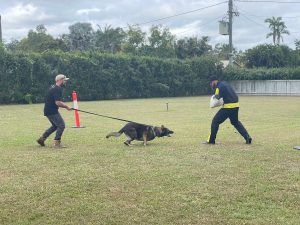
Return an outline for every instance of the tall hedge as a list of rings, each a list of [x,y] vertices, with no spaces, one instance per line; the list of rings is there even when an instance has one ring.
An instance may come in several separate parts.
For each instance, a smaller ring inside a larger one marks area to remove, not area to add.
[[[219,63],[214,58],[206,57],[196,58],[184,61],[172,59],[165,60],[160,58],[141,57],[137,57],[125,55],[116,55],[102,54],[93,52],[81,53],[46,52],[42,54],[37,53],[25,54],[12,54],[0,49],[0,104],[17,103],[43,102],[46,91],[50,85],[54,83],[54,77],[61,72],[71,78],[67,86],[65,93],[65,101],[71,96],[72,90],[76,90],[80,100],[93,100],[127,98],[141,98],[175,96],[186,96],[201,95],[210,93],[211,91],[208,85],[208,77],[212,75],[216,75],[226,80],[236,80],[240,79],[244,80],[289,79],[300,79],[300,67],[292,68],[286,68],[268,69],[264,68],[252,69],[230,68],[223,70]]]
[[[300,67],[296,67],[274,68],[257,68],[253,69],[237,68],[234,67],[230,68],[229,67],[224,70],[223,75],[223,79],[226,80],[291,80],[295,79],[296,80],[300,79]]]
[[[140,98],[174,96],[189,96],[194,95],[207,94],[209,90],[207,81],[209,76],[213,74],[220,75],[222,71],[220,67],[213,58],[198,58],[191,60],[184,61],[176,60],[166,60],[158,58],[142,57],[136,57],[125,55],[115,55],[101,54],[92,52],[86,53],[78,53],[46,52],[42,54],[13,54],[2,51],[0,53],[0,103],[13,103],[42,102],[46,91],[50,85],[54,83],[54,77],[59,73],[65,74],[71,78],[67,85],[66,92],[66,99],[71,96],[72,90],[76,90],[79,96],[80,100],[92,100],[126,98]]]

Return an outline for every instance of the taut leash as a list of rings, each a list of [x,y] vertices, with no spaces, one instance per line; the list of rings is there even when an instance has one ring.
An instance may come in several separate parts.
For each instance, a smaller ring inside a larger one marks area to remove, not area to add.
[[[86,111],[73,108],[70,109],[85,113],[94,115],[107,118],[113,119],[126,122],[131,122],[136,123],[136,122],[128,120],[118,118],[114,117],[112,117],[108,116],[95,113]]]

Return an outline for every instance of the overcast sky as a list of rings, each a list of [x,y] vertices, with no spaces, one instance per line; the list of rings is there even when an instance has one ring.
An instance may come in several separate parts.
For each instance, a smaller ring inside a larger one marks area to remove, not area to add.
[[[20,39],[25,37],[30,29],[35,29],[37,25],[44,24],[47,29],[47,33],[55,37],[68,32],[68,27],[77,22],[88,22],[92,24],[94,29],[97,29],[97,25],[101,26],[110,25],[113,27],[121,27],[126,29],[127,24],[141,24],[143,31],[148,31],[150,26],[160,24],[169,27],[171,31],[178,38],[196,36],[200,37],[205,36],[211,37],[209,43],[214,46],[217,43],[228,43],[228,36],[223,36],[219,34],[219,28],[218,21],[226,18],[226,14],[228,10],[228,3],[223,0],[0,0],[0,13],[2,17],[2,30],[4,42],[9,42],[13,39]],[[272,38],[266,39],[266,34],[270,32],[268,25],[264,20],[273,16],[277,17],[281,16],[286,25],[290,35],[283,35],[284,43],[294,49],[295,47],[294,43],[295,39],[300,39],[300,0],[276,0],[269,2],[266,0],[256,0],[266,2],[242,2],[234,0],[234,10],[238,12],[240,16],[234,17],[233,32],[233,44],[236,49],[243,50],[251,48],[259,44],[272,43]],[[167,19],[145,24],[145,22],[161,19],[165,17],[171,17]],[[174,15],[192,11],[193,12],[173,17]],[[286,2],[286,4],[280,3],[275,2]],[[287,2],[299,2],[297,3],[288,3]]]

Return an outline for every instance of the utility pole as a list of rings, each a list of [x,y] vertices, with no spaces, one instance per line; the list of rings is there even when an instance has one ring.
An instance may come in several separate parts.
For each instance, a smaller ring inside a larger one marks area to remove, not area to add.
[[[229,22],[228,26],[229,30],[229,65],[232,66],[233,62],[233,54],[232,37],[232,26],[233,10],[233,1],[231,0],[229,0],[228,5]]]

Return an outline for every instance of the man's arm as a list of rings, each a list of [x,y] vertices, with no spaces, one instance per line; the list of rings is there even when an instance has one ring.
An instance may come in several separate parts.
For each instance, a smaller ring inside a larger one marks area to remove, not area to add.
[[[55,101],[55,104],[59,107],[64,108],[70,111],[71,110],[73,109],[71,108],[64,103],[65,102],[59,101]]]

